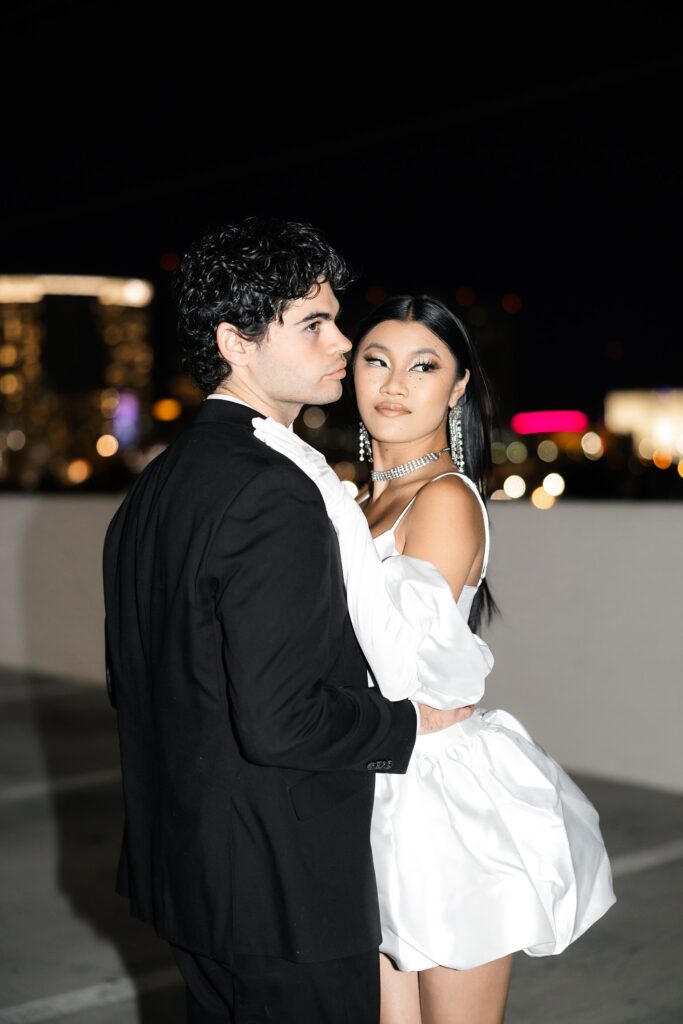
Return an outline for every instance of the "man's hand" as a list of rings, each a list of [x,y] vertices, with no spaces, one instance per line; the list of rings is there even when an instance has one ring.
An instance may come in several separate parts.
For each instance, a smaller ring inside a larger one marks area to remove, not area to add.
[[[418,704],[420,715],[420,722],[418,730],[418,735],[440,731],[471,716],[475,708],[474,704],[459,708],[447,710],[440,710],[424,704]]]

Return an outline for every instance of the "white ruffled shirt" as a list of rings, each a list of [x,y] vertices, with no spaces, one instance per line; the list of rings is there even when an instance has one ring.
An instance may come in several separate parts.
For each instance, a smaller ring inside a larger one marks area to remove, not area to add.
[[[207,399],[219,399],[236,402],[251,408],[255,408],[244,401],[234,396],[223,394],[213,393],[207,396]],[[410,698],[416,713],[416,738],[419,730],[421,720],[418,702]],[[293,421],[286,427],[293,433]]]

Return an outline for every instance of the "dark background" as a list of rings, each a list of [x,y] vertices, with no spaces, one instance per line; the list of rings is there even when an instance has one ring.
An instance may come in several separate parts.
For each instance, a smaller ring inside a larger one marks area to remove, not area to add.
[[[451,8],[440,13],[423,8],[394,10],[371,25],[369,13],[347,8],[295,9],[279,23],[265,8],[254,9],[255,21],[236,22],[245,12],[228,7],[71,3],[28,3],[4,7],[5,149],[1,168],[2,222],[0,272],[83,272],[145,277],[154,283],[155,395],[162,396],[179,365],[168,270],[163,270],[205,227],[259,212],[311,221],[363,275],[343,304],[342,326],[350,332],[378,286],[388,291],[428,291],[454,303],[458,286],[474,287],[488,321],[476,334],[506,417],[521,409],[570,407],[599,418],[605,393],[612,389],[681,386],[681,96],[683,45],[677,13],[663,4],[605,4],[599,7]],[[49,359],[55,386],[91,386],[98,363],[73,344]],[[520,295],[523,308],[515,315],[502,312],[501,296],[509,291]]]

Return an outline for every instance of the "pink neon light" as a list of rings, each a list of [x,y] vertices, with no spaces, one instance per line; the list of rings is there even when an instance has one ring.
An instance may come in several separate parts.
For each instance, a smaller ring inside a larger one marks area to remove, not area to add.
[[[589,421],[587,415],[577,410],[546,410],[542,411],[517,413],[511,419],[510,423],[512,430],[518,434],[524,434],[554,432],[580,432],[586,429]]]

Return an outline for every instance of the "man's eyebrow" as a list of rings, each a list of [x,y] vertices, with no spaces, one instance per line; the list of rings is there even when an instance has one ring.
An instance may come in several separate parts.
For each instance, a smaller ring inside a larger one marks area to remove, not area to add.
[[[439,353],[431,348],[425,347],[412,350],[411,355],[415,355],[425,353],[429,353],[435,356],[439,357]],[[390,352],[389,348],[379,343],[371,342],[366,345],[366,349],[373,348],[381,350],[385,352]]]
[[[336,320],[341,313],[342,307],[340,306],[334,319],[329,312],[325,311],[311,313],[299,321],[295,322],[294,326],[296,326],[305,323],[314,319],[323,319],[329,321],[333,319]]]

